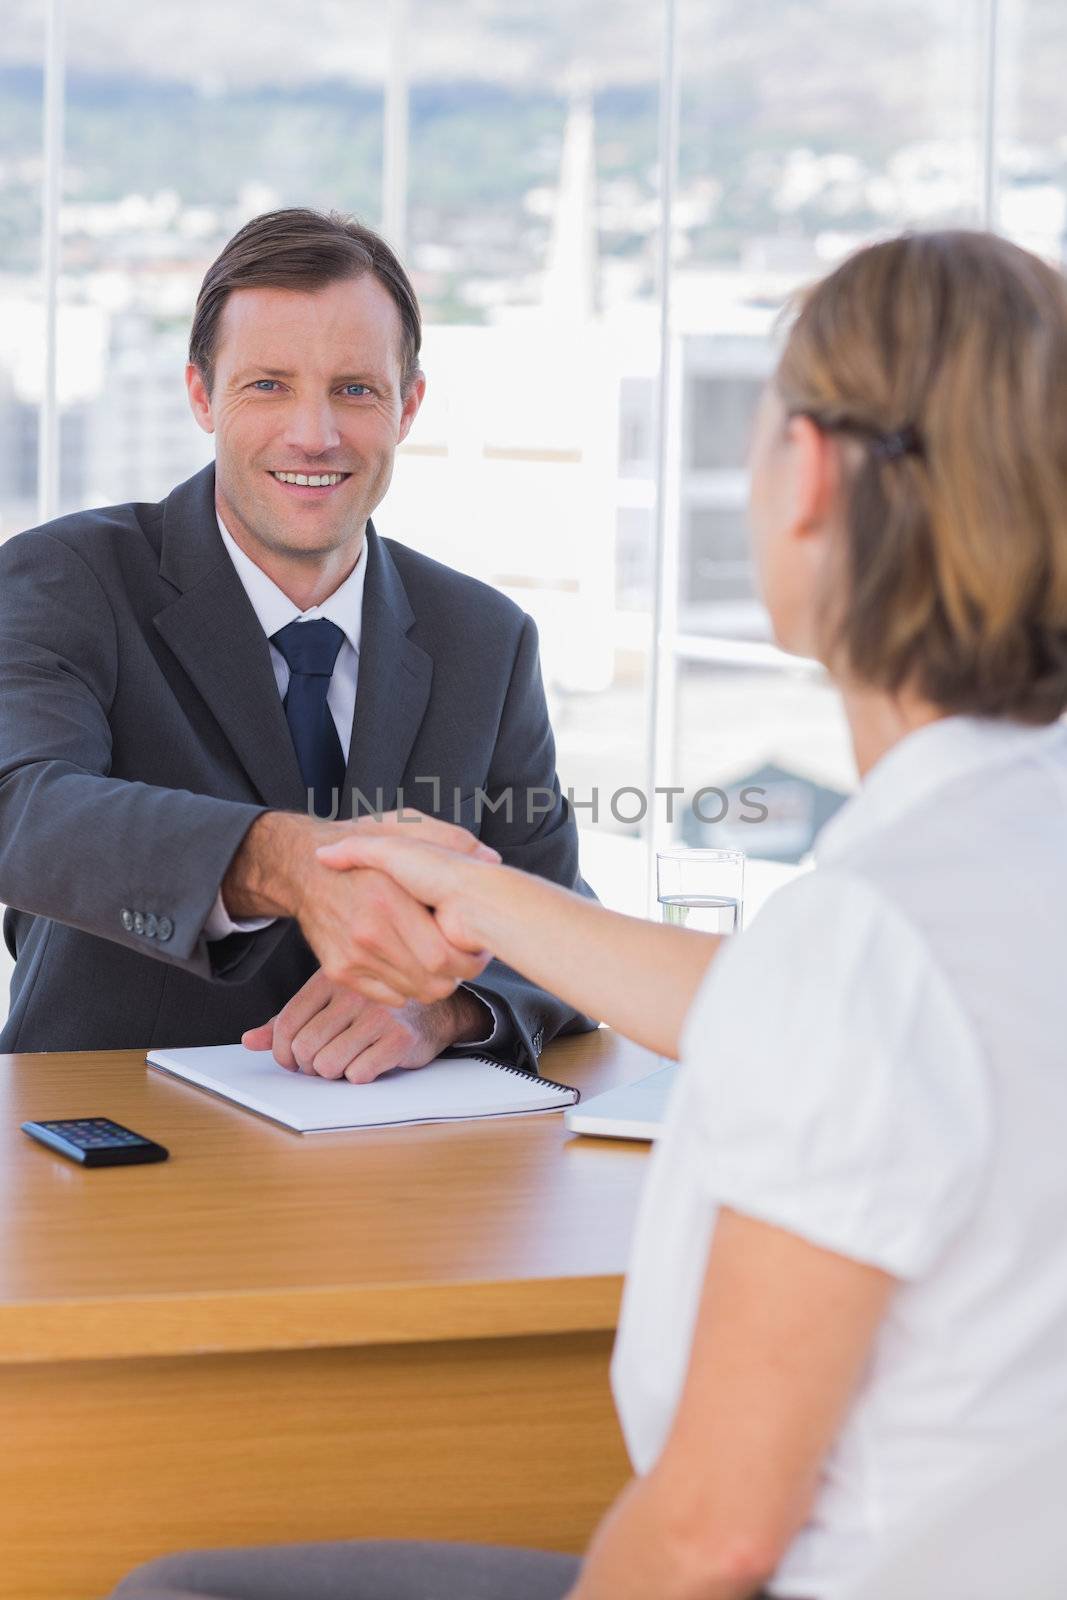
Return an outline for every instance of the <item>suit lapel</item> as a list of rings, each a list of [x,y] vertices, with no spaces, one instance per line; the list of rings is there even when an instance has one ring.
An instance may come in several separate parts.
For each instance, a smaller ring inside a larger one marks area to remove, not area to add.
[[[214,499],[214,466],[210,466],[171,493],[164,505],[160,576],[181,592],[154,617],[156,628],[202,696],[265,804],[276,808],[306,811],[307,797],[273,673],[267,640],[218,533]]]
[[[351,818],[353,791],[360,791],[371,806],[386,809],[393,809],[404,772],[428,703],[433,673],[432,657],[406,636],[415,618],[399,574],[388,549],[368,523],[368,544],[356,706],[340,815]],[[418,793],[406,797],[409,803],[420,804]]]

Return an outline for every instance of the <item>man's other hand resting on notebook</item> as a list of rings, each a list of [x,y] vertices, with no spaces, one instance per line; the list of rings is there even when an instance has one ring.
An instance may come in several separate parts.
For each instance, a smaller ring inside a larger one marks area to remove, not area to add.
[[[396,1008],[375,1003],[331,979],[320,969],[273,1019],[242,1034],[242,1043],[250,1050],[271,1050],[281,1067],[325,1078],[365,1083],[396,1067],[415,1068],[428,1064],[451,1045],[483,1043],[492,1031],[493,1017],[477,996],[462,988],[428,1006],[411,1000]]]
[[[352,833],[371,838],[410,827],[440,849],[496,862],[498,855],[462,828],[410,812],[344,825],[267,812],[253,826],[233,863],[224,885],[226,901],[240,917],[293,915],[320,962],[320,968],[276,1016],[242,1035],[246,1048],[272,1050],[282,1067],[364,1083],[392,1068],[423,1066],[452,1044],[483,1042],[492,1028],[492,1018],[477,997],[456,985],[479,976],[489,956],[451,946],[425,908],[378,870],[338,874],[317,863],[315,848]]]

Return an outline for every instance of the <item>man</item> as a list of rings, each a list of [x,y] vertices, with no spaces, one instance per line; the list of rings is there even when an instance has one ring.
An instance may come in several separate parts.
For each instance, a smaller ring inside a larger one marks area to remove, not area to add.
[[[573,817],[560,795],[532,621],[498,592],[377,535],[370,521],[424,395],[417,300],[401,265],[380,237],[346,219],[291,209],[254,219],[231,240],[206,275],[195,310],[186,380],[195,420],[216,438],[216,461],[156,505],[125,505],[67,516],[10,540],[0,551],[0,895],[8,905],[4,934],[16,962],[3,1051],[245,1042],[300,1070],[364,1081],[396,1066],[419,1067],[452,1045],[481,1046],[533,1068],[545,1039],[592,1024],[496,962],[487,967],[447,945],[431,917],[375,872],[334,873],[316,861],[315,848],[352,830],[354,813],[413,805],[475,830],[509,862],[581,888]],[[402,1004],[395,979],[410,969],[413,941],[433,976],[417,1001]],[[374,999],[358,998],[344,980],[372,976]],[[466,835],[437,835],[462,848]]]

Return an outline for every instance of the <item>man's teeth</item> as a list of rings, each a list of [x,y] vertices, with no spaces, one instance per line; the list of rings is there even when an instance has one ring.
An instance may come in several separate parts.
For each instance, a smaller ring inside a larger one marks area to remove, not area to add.
[[[344,473],[337,473],[317,475],[310,475],[288,472],[273,472],[272,475],[279,481],[296,485],[317,487],[322,486],[332,486],[342,481],[348,475]]]

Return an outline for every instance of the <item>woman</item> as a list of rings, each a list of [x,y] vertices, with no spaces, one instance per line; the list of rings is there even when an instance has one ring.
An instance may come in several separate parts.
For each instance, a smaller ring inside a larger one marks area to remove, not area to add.
[[[818,870],[778,892],[752,929],[720,951],[707,937],[620,917],[533,878],[401,837],[355,836],[322,854],[335,867],[378,866],[430,906],[455,946],[492,952],[585,1011],[685,1065],[649,1175],[613,1367],[614,1388],[636,1476],[604,1520],[581,1564],[560,1557],[352,1545],[282,1555],[241,1588],[241,1554],[178,1558],[146,1570],[119,1594],[275,1595],[512,1600],[740,1600],[757,1592],[821,1600],[858,1575],[890,1534],[997,1454],[1067,1415],[1067,1166],[1061,1156],[1067,1109],[1062,951],[1067,947],[1067,736],[1057,720],[1067,704],[1067,287],[1051,268],[1001,239],[946,232],[889,241],[859,253],[806,295],[758,415],[752,451],[751,527],[760,585],[781,646],[823,660],[843,695],[862,787],[820,838]]]

